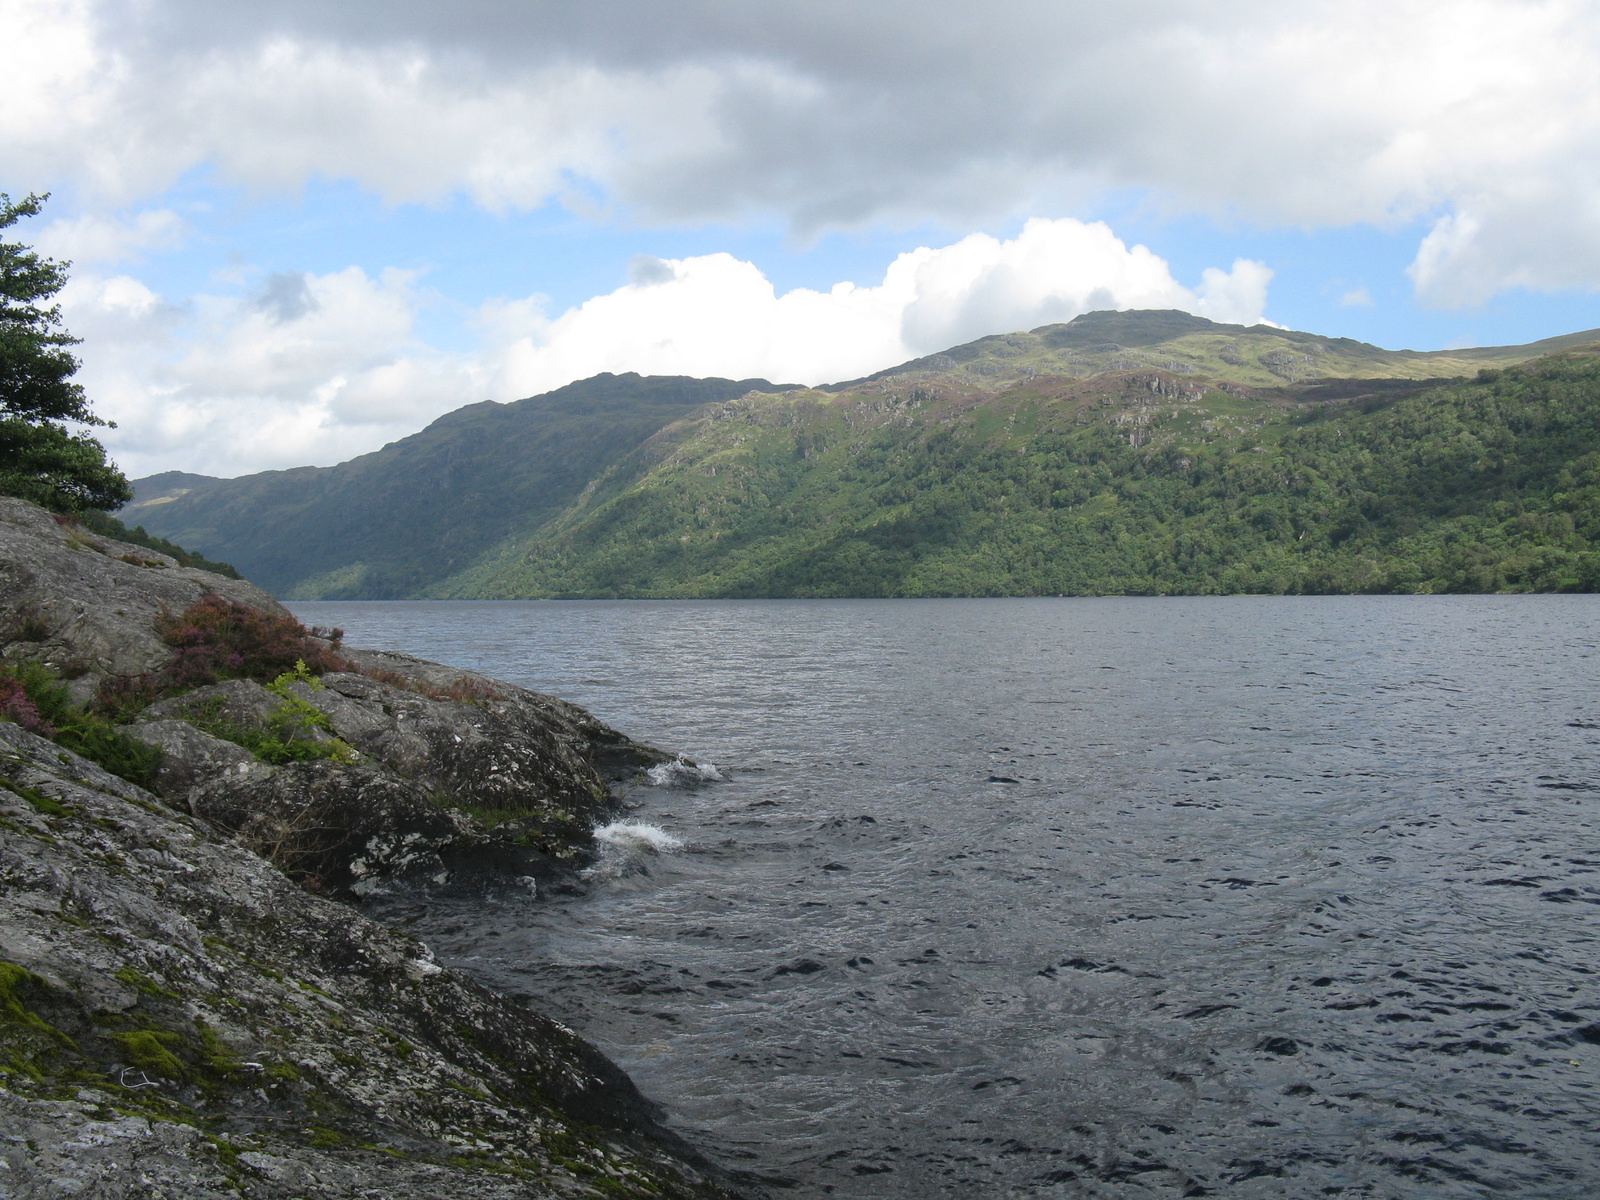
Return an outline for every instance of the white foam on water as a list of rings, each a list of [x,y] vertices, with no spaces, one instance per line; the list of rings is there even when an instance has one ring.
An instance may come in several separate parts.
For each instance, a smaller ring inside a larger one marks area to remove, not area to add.
[[[616,821],[595,829],[593,835],[600,852],[600,860],[580,873],[584,878],[605,880],[616,879],[628,874],[645,871],[644,864],[645,859],[682,850],[684,844],[681,839],[654,825],[637,821]]]
[[[617,821],[594,829],[594,838],[605,846],[625,851],[644,853],[667,853],[679,850],[684,846],[682,840],[654,825],[636,821]]]
[[[659,787],[692,787],[701,783],[725,781],[725,777],[713,762],[695,762],[681,756],[650,768],[646,773],[646,777],[652,785]]]

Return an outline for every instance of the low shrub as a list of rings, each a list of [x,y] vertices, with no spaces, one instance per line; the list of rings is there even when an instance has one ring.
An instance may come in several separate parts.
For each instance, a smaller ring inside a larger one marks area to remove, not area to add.
[[[206,596],[177,615],[162,613],[157,620],[159,634],[177,652],[172,660],[158,671],[135,677],[107,677],[97,689],[95,708],[115,721],[126,722],[157,700],[228,679],[242,678],[270,682],[298,670],[310,677],[332,670],[350,669],[350,664],[326,643],[338,644],[344,633],[338,629],[307,628],[291,616],[274,614],[215,595]]]
[[[273,679],[301,664],[313,675],[346,667],[346,660],[323,644],[316,634],[291,616],[274,614],[215,595],[206,596],[175,617],[167,613],[158,618],[158,629],[164,641],[178,651],[176,658],[164,669],[173,687],[200,686],[231,678]],[[341,630],[324,631],[331,636]]]
[[[95,709],[114,723],[126,723],[144,709],[162,697],[164,691],[153,674],[131,677],[108,677],[101,681],[96,693],[94,704]]]
[[[292,691],[291,684],[303,683],[313,688],[322,686],[303,661],[292,671],[283,673],[265,686],[282,701],[268,718],[266,730],[241,726],[222,717],[219,705],[214,709],[197,708],[183,718],[200,730],[249,749],[259,760],[274,764],[323,760],[346,762],[356,757],[353,748],[339,738],[319,739],[314,737],[314,731],[335,732],[328,716]]]
[[[39,713],[37,706],[29,696],[21,680],[13,676],[0,676],[0,718],[16,723],[26,730],[48,738],[54,737],[56,731]]]
[[[37,663],[17,663],[0,668],[0,718],[12,721],[101,766],[108,771],[142,787],[152,786],[162,755],[160,750],[118,732],[105,712],[72,702],[69,692],[55,673]]]

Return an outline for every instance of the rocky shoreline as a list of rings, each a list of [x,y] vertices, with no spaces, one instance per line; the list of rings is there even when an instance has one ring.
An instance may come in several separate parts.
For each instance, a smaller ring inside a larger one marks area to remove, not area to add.
[[[161,751],[146,789],[72,751],[42,721],[0,720],[0,1193],[22,1197],[385,1197],[422,1191],[439,1198],[582,1196],[734,1197],[737,1185],[656,1123],[659,1114],[616,1066],[566,1028],[437,964],[422,943],[367,919],[348,902],[392,880],[564,890],[593,853],[591,829],[616,807],[616,785],[668,756],[632,741],[575,706],[474,674],[387,652],[351,650],[322,635],[321,669],[171,688],[127,717],[110,736]],[[185,567],[147,550],[92,537],[19,500],[0,500],[0,656],[12,672],[27,663],[54,674],[80,703],[148,682],[189,651],[173,647],[173,615],[207,602],[292,627],[287,612],[253,586]]]

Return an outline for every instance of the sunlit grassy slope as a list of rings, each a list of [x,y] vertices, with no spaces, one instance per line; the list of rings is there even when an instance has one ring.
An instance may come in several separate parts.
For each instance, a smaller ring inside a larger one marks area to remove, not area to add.
[[[1112,371],[1153,369],[1264,388],[1328,378],[1384,378],[1423,379],[1474,375],[1482,367],[1506,366],[1600,338],[1599,329],[1525,345],[1435,352],[1389,351],[1358,341],[1261,326],[1222,325],[1175,310],[1088,313],[1067,324],[1048,326],[1029,332],[989,337],[873,375],[867,382],[905,375],[937,375],[979,386],[993,386],[1043,373],[1079,378]]]

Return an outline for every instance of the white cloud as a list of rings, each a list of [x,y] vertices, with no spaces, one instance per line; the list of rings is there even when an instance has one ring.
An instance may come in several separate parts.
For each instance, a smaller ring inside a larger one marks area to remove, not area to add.
[[[118,263],[150,251],[174,249],[182,243],[188,231],[186,222],[175,212],[165,209],[140,212],[130,220],[112,219],[90,214],[70,219],[59,219],[46,226],[33,240],[34,248],[44,255],[81,266]]]
[[[1223,322],[1253,324],[1261,319],[1271,272],[1260,263],[1239,259],[1228,272],[1209,268],[1194,291],[1175,281],[1166,262],[1143,246],[1127,247],[1104,223],[1034,219],[1011,241],[977,233],[940,249],[922,248],[897,257],[876,287],[841,283],[826,293],[800,288],[780,295],[756,266],[723,254],[676,260],[635,262],[631,283],[546,321],[537,300],[489,307],[484,320],[501,342],[497,392],[506,396],[540,391],[603,371],[753,377],[812,384],[852,378],[978,337],[1064,321],[1091,309],[1180,308]]]
[[[923,248],[898,256],[875,287],[842,282],[827,292],[798,289],[779,295],[758,268],[724,253],[680,260],[636,262],[631,283],[546,321],[536,300],[489,307],[484,320],[502,342],[496,392],[506,395],[534,393],[603,371],[769,378],[775,382],[823,383],[855,377],[981,336],[1068,320],[1084,311],[1112,308],[1181,308],[1224,322],[1252,324],[1261,319],[1271,272],[1261,264],[1240,259],[1229,272],[1209,268],[1195,291],[1176,282],[1164,260],[1142,246],[1127,247],[1104,223],[1034,219],[1011,241],[977,233],[940,249]]]
[[[428,5],[400,0],[244,5],[184,0],[0,0],[0,65],[10,86],[0,116],[0,156],[15,180],[68,181],[123,201],[157,193],[184,172],[207,164],[249,186],[294,189],[313,176],[352,179],[392,201],[436,201],[463,192],[489,208],[528,207],[587,188],[646,217],[689,221],[778,212],[801,230],[887,221],[965,222],[1046,209],[1104,187],[1146,187],[1171,207],[1307,226],[1440,220],[1413,268],[1420,292],[1438,304],[1472,303],[1499,288],[1600,285],[1600,179],[1600,11],[1584,0],[1160,0],[1120,7],[1095,0],[995,0],[979,9],[958,0],[798,5],[767,0],[711,0],[688,6],[621,0],[603,5]]]
[[[129,276],[78,275],[60,295],[68,327],[84,339],[81,376],[98,413],[119,425],[101,435],[116,462],[134,476],[175,467],[220,475],[340,461],[409,434],[443,412],[480,398],[472,361],[431,350],[412,335],[419,299],[411,274],[390,270],[375,280],[357,268],[301,279],[307,303],[286,311],[265,288],[239,297],[201,296],[185,307],[173,306]]]
[[[1343,293],[1338,301],[1341,307],[1372,307],[1374,303],[1369,291],[1365,286],[1358,286]]]
[[[642,258],[631,264],[630,283],[550,318],[542,296],[485,305],[479,315],[483,343],[476,354],[447,354],[427,347],[414,332],[423,296],[412,273],[390,270],[375,279],[356,267],[324,275],[282,272],[259,279],[230,296],[204,296],[175,307],[130,276],[77,275],[61,296],[68,326],[85,339],[83,379],[99,413],[120,423],[105,439],[120,465],[135,476],[175,468],[223,475],[340,461],[416,431],[442,413],[481,399],[513,400],[605,371],[769,379],[775,382],[823,383],[855,377],[980,336],[1062,321],[1094,308],[1182,308],[1219,321],[1251,324],[1260,321],[1271,273],[1262,264],[1239,259],[1228,272],[1210,268],[1194,290],[1175,281],[1166,262],[1142,246],[1127,247],[1102,223],[1032,220],[1010,241],[977,234],[942,248],[923,248],[898,256],[875,286],[842,282],[825,292],[799,288],[779,295],[757,266],[724,253],[674,260]]]

